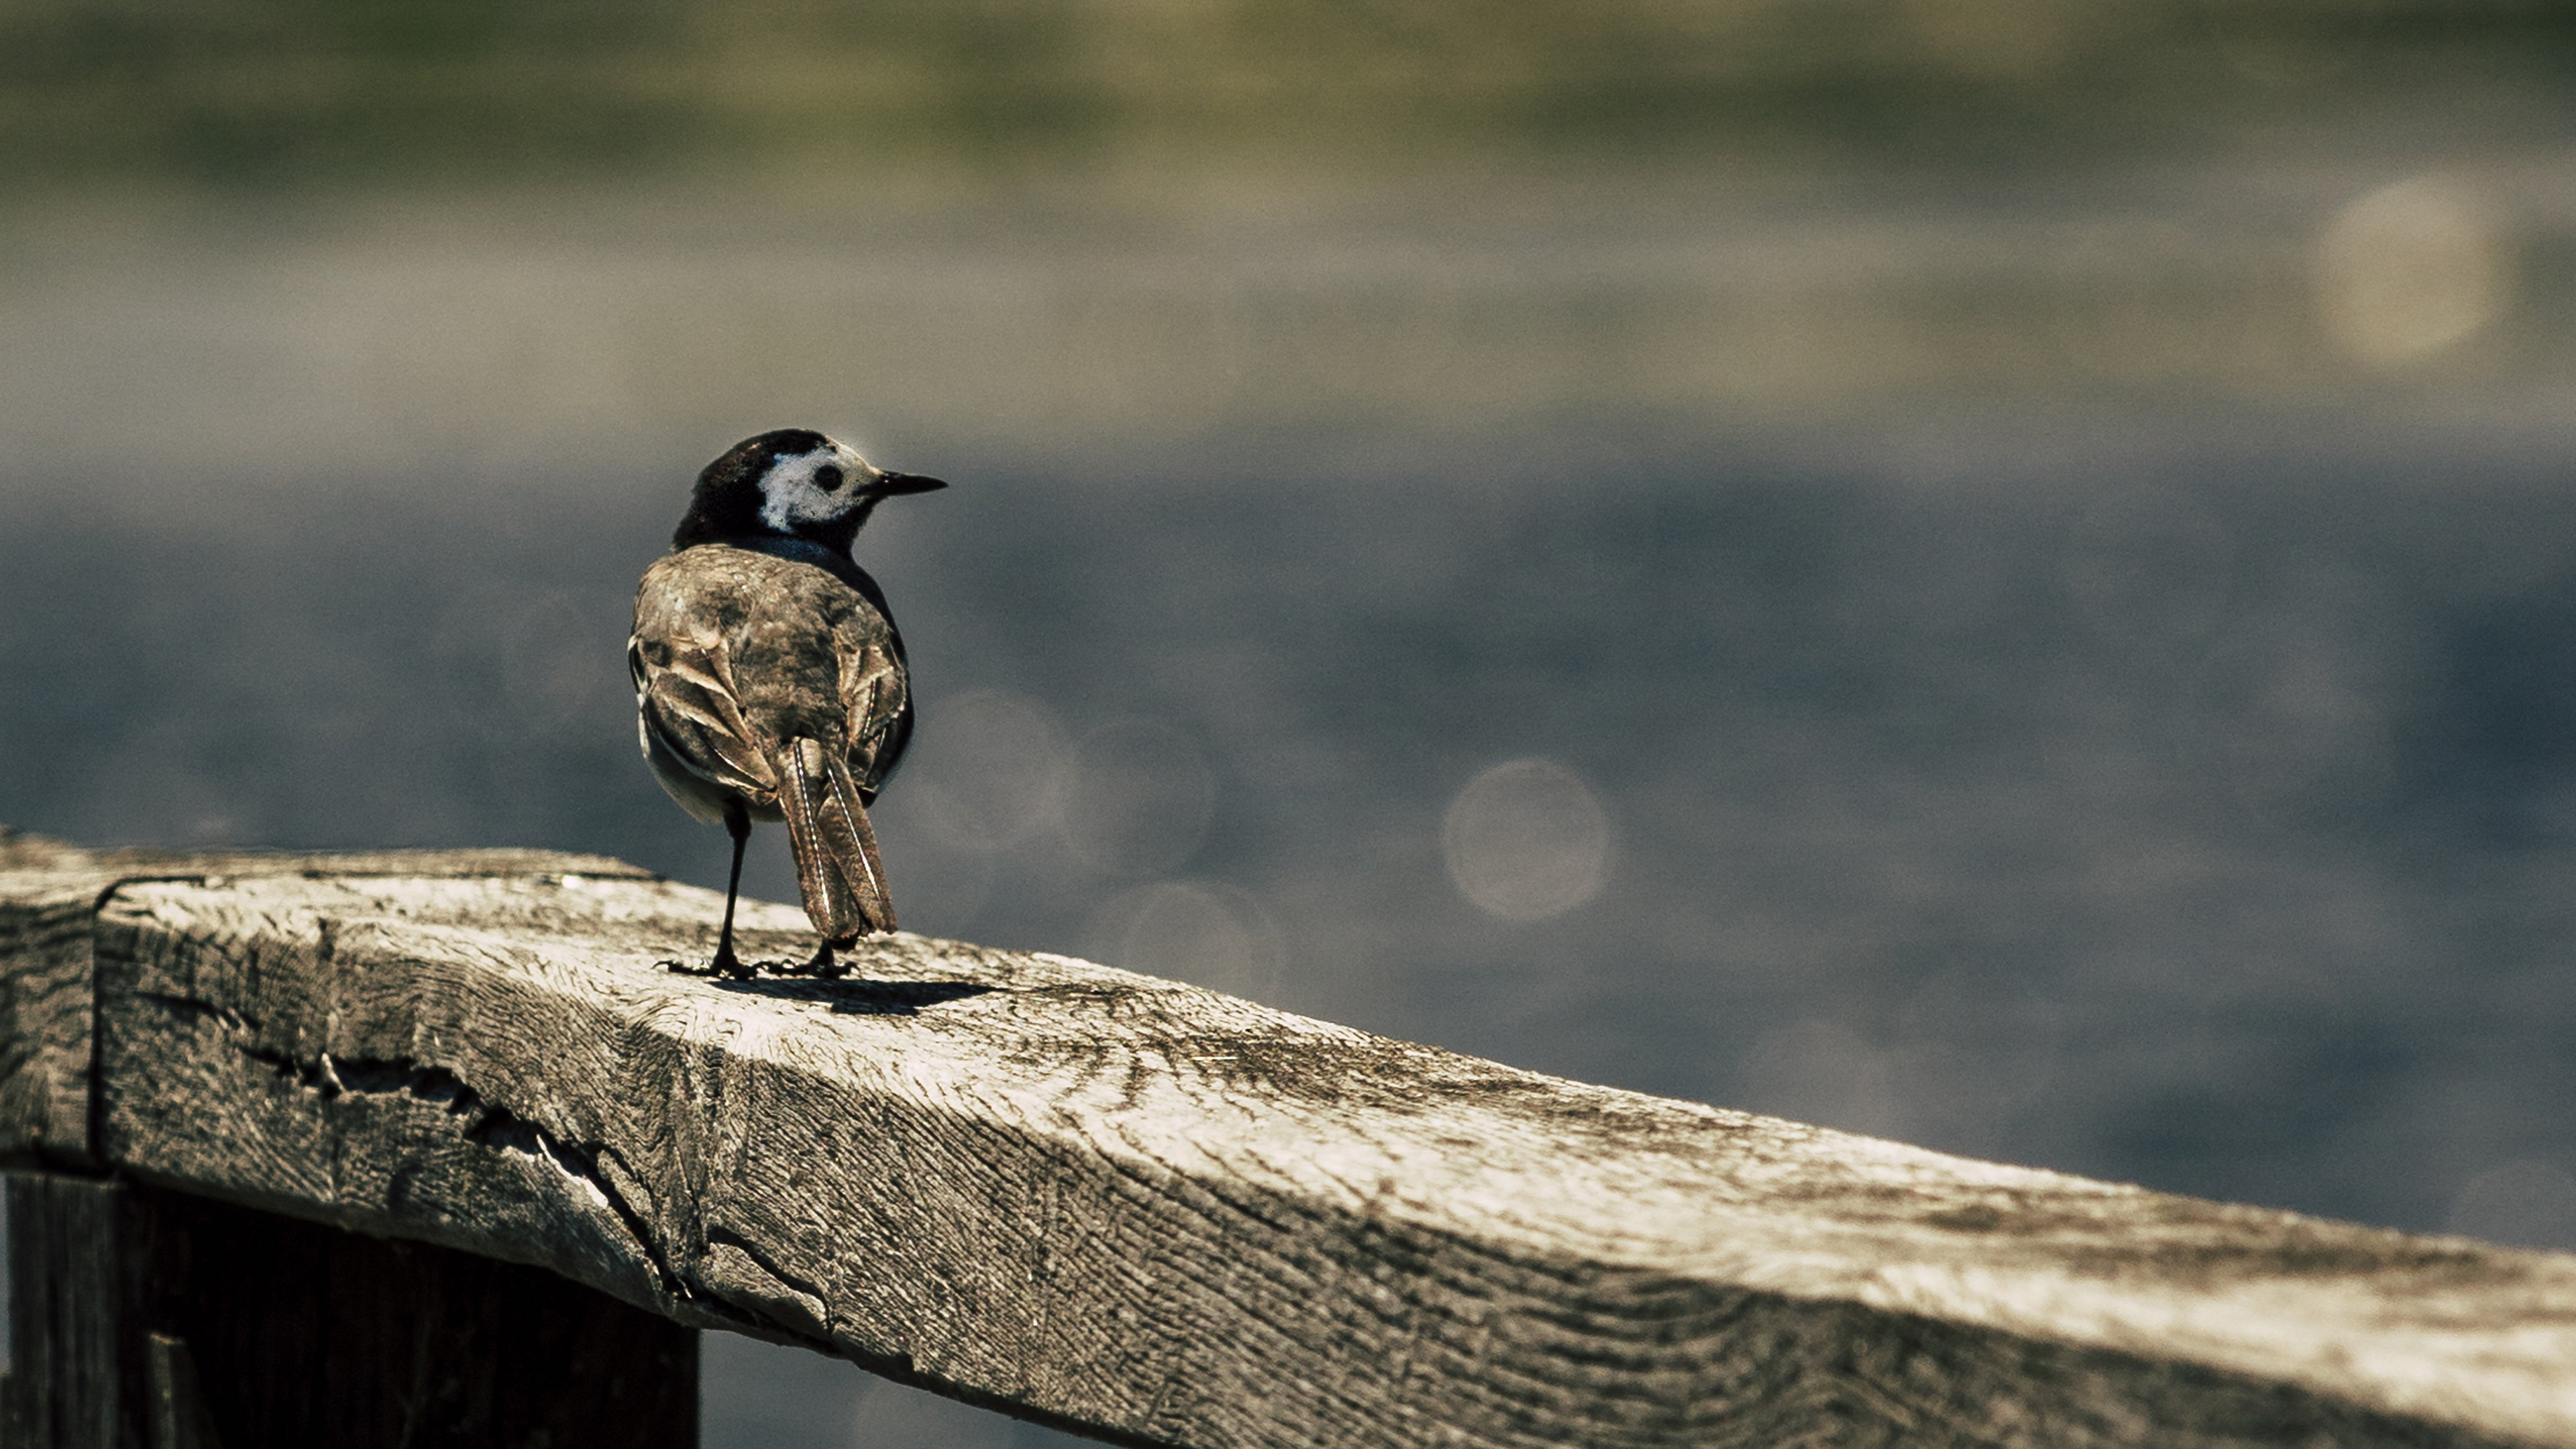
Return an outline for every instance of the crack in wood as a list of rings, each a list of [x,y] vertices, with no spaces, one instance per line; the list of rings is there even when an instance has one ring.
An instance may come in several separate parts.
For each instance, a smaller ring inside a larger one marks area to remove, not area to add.
[[[512,1151],[544,1161],[585,1188],[618,1219],[668,1295],[679,1301],[696,1301],[703,1296],[673,1268],[647,1220],[596,1164],[597,1145],[571,1143],[486,1097],[452,1071],[404,1059],[337,1057],[325,1051],[308,1058],[235,1040],[232,1048],[246,1059],[260,1063],[324,1101],[347,1097],[401,1097],[437,1108],[460,1121],[459,1138],[498,1151]],[[251,1029],[247,1018],[229,1008],[167,993],[141,992],[135,994],[181,1014],[214,1020],[237,1032]]]
[[[257,1031],[261,1025],[233,1008],[175,994],[150,991],[139,991],[134,994],[137,999],[155,1003],[183,1017],[208,1019],[235,1033]]]
[[[764,1271],[790,1289],[820,1301],[826,1301],[826,1287],[819,1282],[796,1274],[767,1253],[748,1237],[721,1226],[711,1226],[707,1232],[707,1240],[711,1245],[722,1244],[738,1248]]]

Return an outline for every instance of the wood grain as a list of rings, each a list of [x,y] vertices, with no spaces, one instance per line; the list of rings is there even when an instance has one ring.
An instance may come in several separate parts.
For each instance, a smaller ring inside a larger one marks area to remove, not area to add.
[[[519,850],[363,852],[318,856],[256,851],[179,852],[137,849],[89,851],[0,826],[0,988],[0,1158],[87,1167],[100,1165],[91,1136],[95,1114],[90,1092],[95,1004],[91,966],[92,921],[99,900],[121,883],[176,879],[220,882],[235,877],[344,874],[455,878],[575,870],[605,877],[649,878],[647,872],[608,858]]]
[[[99,1151],[138,1177],[268,1210],[546,1267],[671,1318],[812,1345],[976,1402],[1129,1442],[1177,1445],[2576,1444],[2576,1258],[2386,1232],[1963,1159],[1726,1110],[1552,1079],[1077,960],[898,935],[862,945],[851,980],[710,981],[660,967],[712,947],[717,896],[576,860],[522,860],[430,875],[305,868],[128,876],[99,895],[90,933],[100,1022]],[[751,906],[744,955],[795,958],[811,946],[795,911]]]

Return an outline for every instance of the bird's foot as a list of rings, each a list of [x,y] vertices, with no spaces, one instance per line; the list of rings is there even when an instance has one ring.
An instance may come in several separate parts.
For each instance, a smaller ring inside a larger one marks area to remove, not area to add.
[[[851,945],[849,941],[836,942],[823,941],[814,956],[800,963],[777,959],[767,959],[745,962],[728,948],[719,951],[709,963],[703,966],[667,959],[657,963],[666,972],[703,977],[726,977],[743,980],[755,979],[764,974],[779,976],[806,976],[834,980],[847,975],[850,968],[836,958],[836,948]]]
[[[722,977],[740,980],[753,980],[765,973],[776,975],[810,974],[812,963],[799,965],[776,959],[745,961],[728,948],[721,951],[706,965],[695,965],[676,960],[665,959],[657,963],[666,972],[702,977]]]
[[[835,942],[827,939],[820,944],[814,956],[800,964],[775,963],[775,969],[782,975],[810,976],[825,979],[836,979],[847,975],[849,968],[837,959],[835,953]]]

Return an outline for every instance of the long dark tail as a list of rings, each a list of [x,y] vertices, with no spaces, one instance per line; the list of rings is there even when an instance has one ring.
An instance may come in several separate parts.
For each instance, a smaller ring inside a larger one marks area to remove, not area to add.
[[[896,929],[896,919],[873,832],[855,781],[843,757],[810,737],[787,740],[780,802],[791,840],[804,907],[813,926],[829,941],[845,941],[865,932],[889,932]]]

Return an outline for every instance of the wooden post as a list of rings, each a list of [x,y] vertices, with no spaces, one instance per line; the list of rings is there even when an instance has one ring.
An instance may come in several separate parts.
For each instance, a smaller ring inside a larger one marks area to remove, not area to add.
[[[68,1449],[190,1449],[320,1443],[375,1446],[631,1446],[677,1449],[696,1444],[696,1333],[540,1270],[421,1244],[390,1242],[164,1190],[47,1172],[0,1172],[0,1204],[6,1207],[10,1363],[0,1385],[0,1443]]]

